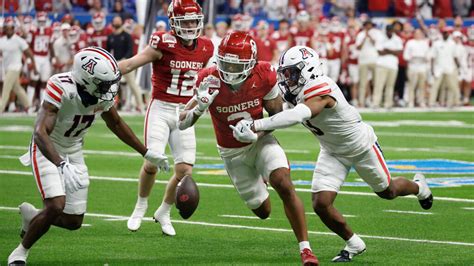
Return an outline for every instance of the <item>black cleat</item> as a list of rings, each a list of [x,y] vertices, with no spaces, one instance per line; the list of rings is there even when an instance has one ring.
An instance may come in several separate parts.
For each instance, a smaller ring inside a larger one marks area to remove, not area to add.
[[[426,210],[428,210],[432,207],[433,203],[433,197],[431,193],[430,196],[428,198],[421,200],[419,200],[419,202],[422,208]]]
[[[17,260],[17,261],[12,262],[7,265],[9,266],[13,266],[22,265],[26,265],[26,262],[25,261],[21,261]]]
[[[367,250],[365,249],[363,249],[363,250],[357,253],[352,253],[352,255],[349,251],[345,250],[341,250],[339,254],[331,260],[333,261],[331,262],[351,262],[353,257],[357,255],[361,254]]]

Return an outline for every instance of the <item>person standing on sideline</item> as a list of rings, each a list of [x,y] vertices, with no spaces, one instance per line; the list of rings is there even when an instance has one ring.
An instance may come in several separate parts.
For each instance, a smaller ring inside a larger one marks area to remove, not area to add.
[[[373,99],[372,103],[375,108],[380,107],[382,96],[383,95],[384,100],[383,108],[391,108],[393,105],[393,97],[394,89],[398,68],[398,55],[403,51],[403,43],[400,37],[394,34],[393,25],[388,25],[386,28],[386,37],[378,40],[376,44],[376,48],[379,55],[376,62],[376,67],[374,81],[374,86]]]
[[[417,106],[426,107],[425,95],[426,97],[426,84],[428,68],[429,54],[429,43],[427,39],[425,39],[424,34],[421,29],[416,29],[414,35],[414,39],[409,40],[406,44],[403,56],[408,63],[408,69],[407,73],[408,79],[408,95],[407,100],[409,108],[415,107],[415,98]]]
[[[133,42],[132,38],[130,34],[124,31],[122,18],[119,16],[115,16],[112,21],[113,33],[107,37],[106,48],[118,61],[129,58],[133,56]],[[140,113],[144,111],[144,106],[142,98],[142,91],[135,79],[135,72],[133,71],[123,75],[126,81],[134,96],[136,103],[136,107]]]
[[[23,106],[26,110],[31,106],[26,93],[19,83],[20,72],[22,67],[22,55],[24,55],[31,60],[33,73],[37,75],[38,73],[32,51],[30,50],[27,41],[15,34],[15,22],[13,17],[7,17],[4,23],[5,35],[0,40],[0,50],[3,55],[3,61],[5,68],[5,73],[1,99],[0,104],[0,114],[4,111],[10,97],[10,92],[13,91],[17,95]]]
[[[359,53],[358,61],[359,71],[359,86],[358,101],[361,106],[367,105],[367,89],[369,81],[374,76],[375,72],[375,64],[377,60],[378,54],[375,48],[376,39],[378,35],[378,31],[374,28],[374,24],[370,21],[365,21],[363,24],[363,28],[358,34],[356,38],[356,46]]]

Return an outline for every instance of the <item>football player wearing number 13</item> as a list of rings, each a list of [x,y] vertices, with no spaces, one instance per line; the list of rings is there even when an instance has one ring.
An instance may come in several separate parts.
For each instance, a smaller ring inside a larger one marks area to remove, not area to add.
[[[29,250],[35,242],[41,238],[49,229],[51,225],[75,231],[81,227],[86,207],[89,182],[88,170],[85,164],[82,150],[84,137],[98,114],[104,119],[108,128],[120,139],[141,154],[152,164],[165,170],[169,168],[166,156],[155,151],[148,150],[139,140],[118,114],[114,106],[114,98],[118,90],[117,84],[120,80],[121,76],[116,60],[104,49],[97,47],[87,47],[75,54],[72,72],[61,73],[53,76],[48,80],[45,97],[38,114],[30,147],[29,152],[21,157],[20,161],[25,165],[32,165],[33,173],[45,207],[41,211],[28,203],[23,203],[19,206],[22,219],[22,242],[10,255],[8,259],[8,265],[25,264]]]
[[[391,178],[380,147],[377,142],[377,138],[371,126],[363,122],[357,110],[348,104],[339,88],[333,80],[322,74],[321,65],[318,54],[310,48],[303,46],[295,46],[286,51],[280,58],[278,73],[280,87],[289,108],[269,118],[258,119],[254,121],[244,120],[238,123],[234,130],[234,134],[244,140],[252,140],[258,137],[256,132],[285,128],[300,123],[312,131],[319,140],[321,148],[313,175],[312,188],[312,197],[314,210],[325,224],[329,228],[346,241],[346,246],[332,261],[337,262],[346,262],[351,261],[353,257],[365,251],[366,246],[360,237],[356,235],[348,225],[343,217],[334,207],[333,203],[341,186],[352,167],[371,187],[378,196],[385,199],[393,199],[399,196],[416,195],[423,209],[431,209],[433,198],[424,176],[416,173],[412,182],[402,177]]]
[[[196,144],[194,127],[182,131],[178,129],[178,117],[180,112],[193,95],[194,79],[198,71],[205,66],[213,54],[213,46],[211,41],[204,37],[199,37],[203,27],[203,16],[200,5],[193,0],[173,0],[168,9],[168,15],[171,28],[171,32],[156,32],[151,36],[149,44],[143,51],[131,58],[119,62],[120,71],[125,74],[152,61],[153,67],[152,83],[153,87],[152,99],[148,106],[145,118],[144,135],[145,145],[163,153],[168,142],[174,158],[174,174],[169,180],[161,206],[154,213],[154,219],[161,224],[162,233],[173,237],[176,233],[171,223],[170,216],[171,207],[175,202],[176,186],[183,177],[192,173],[192,167],[195,162]],[[132,231],[138,231],[148,206],[148,197],[154,184],[157,167],[145,161],[140,172],[139,188],[137,201],[133,212],[127,223],[128,229]]]
[[[214,127],[218,145],[218,149],[230,178],[242,199],[251,210],[261,219],[265,219],[270,215],[271,205],[266,183],[270,183],[283,201],[285,212],[299,243],[301,258],[304,265],[318,265],[318,260],[313,254],[309,244],[303,204],[297,195],[291,181],[288,161],[284,152],[276,140],[270,133],[266,134],[254,143],[238,141],[233,136],[231,127],[243,119],[258,119],[263,117],[263,108],[272,114],[282,111],[282,100],[276,82],[276,70],[267,62],[257,62],[257,47],[255,42],[248,33],[235,31],[226,35],[219,46],[217,57],[217,66],[206,68],[199,72],[196,83],[197,91],[196,95],[186,106],[185,111],[181,113],[180,118],[179,128],[183,130],[192,126],[205,111],[209,109]]]

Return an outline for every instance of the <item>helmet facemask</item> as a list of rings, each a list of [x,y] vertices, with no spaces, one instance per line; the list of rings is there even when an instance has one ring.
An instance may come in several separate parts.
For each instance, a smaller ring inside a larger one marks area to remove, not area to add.
[[[175,16],[170,19],[170,26],[174,31],[176,35],[184,40],[193,40],[198,38],[201,34],[203,27],[203,22],[204,16],[200,14],[191,14],[189,15],[179,16]],[[188,24],[182,22],[188,22],[195,21],[196,23],[196,27],[186,27],[182,24]]]
[[[307,81],[301,73],[306,64],[302,61],[298,63],[293,65],[283,67],[279,67],[278,71],[277,71],[280,82],[278,83],[280,90],[284,97],[287,102],[293,103],[296,98],[300,92],[302,88]]]
[[[246,80],[256,63],[255,59],[239,59],[237,55],[227,54],[224,56],[217,54],[217,68],[219,72],[220,78],[226,83],[230,85],[236,85]]]
[[[116,79],[108,81],[104,81],[97,78],[93,78],[92,81],[94,84],[96,88],[92,95],[97,98],[103,101],[112,101],[118,93],[118,86],[113,86],[122,80],[121,79],[121,74],[119,74],[119,75]]]

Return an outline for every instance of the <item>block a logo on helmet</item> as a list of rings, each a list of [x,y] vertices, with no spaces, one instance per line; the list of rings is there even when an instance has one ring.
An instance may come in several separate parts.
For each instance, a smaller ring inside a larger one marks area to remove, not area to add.
[[[97,63],[94,59],[90,59],[86,64],[82,65],[82,68],[88,72],[89,74],[93,75],[94,73],[94,69],[97,64]]]

